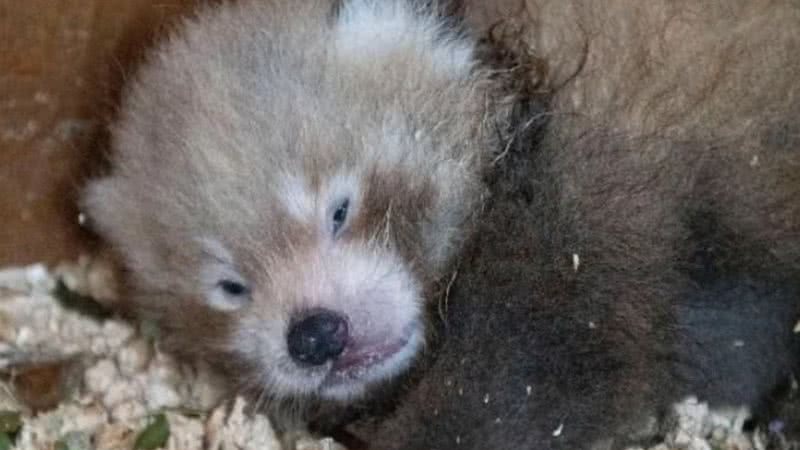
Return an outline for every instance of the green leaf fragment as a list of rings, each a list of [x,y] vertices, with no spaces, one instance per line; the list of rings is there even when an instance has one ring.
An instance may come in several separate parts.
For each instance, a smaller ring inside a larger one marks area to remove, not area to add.
[[[0,433],[11,434],[16,432],[20,429],[22,425],[22,420],[21,415],[19,412],[4,410],[0,412]]]
[[[8,433],[4,432],[0,432],[0,450],[9,450],[13,448],[13,443]]]
[[[169,422],[163,413],[152,416],[150,424],[138,435],[133,448],[136,450],[154,450],[163,447],[166,443],[170,434]]]

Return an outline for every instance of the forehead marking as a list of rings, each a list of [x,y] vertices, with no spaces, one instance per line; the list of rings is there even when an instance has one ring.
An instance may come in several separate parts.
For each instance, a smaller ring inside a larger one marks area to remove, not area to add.
[[[469,73],[474,63],[472,44],[452,32],[445,34],[441,22],[427,13],[412,10],[411,2],[394,0],[347,0],[344,5],[337,22],[334,36],[336,48],[341,55],[349,59],[362,60],[383,56],[400,51],[417,53],[424,58],[437,70],[450,76],[462,76]]]
[[[350,198],[351,204],[355,203],[353,197],[357,196],[358,186],[358,181],[356,175],[349,173],[339,173],[334,175],[333,175],[325,185],[326,192],[324,196],[327,204],[331,204],[332,202],[336,202],[345,197]]]
[[[218,240],[212,237],[207,236],[197,239],[202,247],[203,251],[217,261],[222,263],[229,264],[233,263],[233,257],[229,250]]]
[[[287,175],[280,181],[278,195],[290,216],[298,220],[307,220],[314,215],[315,205],[315,199],[313,193],[309,191],[308,183],[301,176]]]

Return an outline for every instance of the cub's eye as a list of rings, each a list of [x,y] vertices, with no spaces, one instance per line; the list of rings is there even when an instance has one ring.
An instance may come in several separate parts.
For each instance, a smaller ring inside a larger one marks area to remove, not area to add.
[[[333,230],[334,235],[338,233],[338,232],[346,221],[348,211],[349,203],[349,199],[344,199],[335,209],[332,216]]]
[[[232,296],[241,296],[246,294],[250,291],[243,283],[227,279],[223,279],[217,283],[218,287],[226,294]]]

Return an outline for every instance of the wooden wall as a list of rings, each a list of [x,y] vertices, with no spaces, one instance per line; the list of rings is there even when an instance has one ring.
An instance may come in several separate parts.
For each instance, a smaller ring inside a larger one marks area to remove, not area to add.
[[[94,243],[78,224],[78,213],[74,205],[75,193],[83,176],[101,160],[104,149],[103,122],[110,110],[119,82],[156,30],[174,16],[187,8],[192,0],[0,0],[0,266],[75,259],[81,253],[92,249]]]

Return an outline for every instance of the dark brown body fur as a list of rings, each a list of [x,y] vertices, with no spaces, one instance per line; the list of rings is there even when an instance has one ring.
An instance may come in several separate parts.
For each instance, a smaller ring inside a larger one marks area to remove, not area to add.
[[[671,403],[693,393],[717,406],[746,404],[762,415],[773,391],[797,369],[798,339],[791,331],[800,310],[800,60],[800,6],[791,2],[654,2],[645,4],[623,0],[611,2],[528,2],[518,40],[549,69],[544,87],[551,90],[550,119],[540,139],[529,139],[501,165],[483,227],[441,309],[441,347],[431,355],[418,379],[410,381],[402,403],[383,420],[368,419],[348,429],[375,449],[577,449],[616,436],[618,446],[649,417],[666,412]]]
[[[797,366],[798,339],[791,332],[800,302],[798,283],[752,266],[735,268],[726,262],[743,262],[734,245],[745,245],[745,240],[712,232],[699,239],[690,237],[680,243],[688,248],[684,258],[664,266],[663,273],[605,266],[602,257],[593,263],[584,256],[576,273],[570,259],[579,224],[553,201],[561,193],[558,185],[535,181],[550,179],[555,150],[540,149],[535,157],[515,156],[497,184],[485,225],[459,272],[444,309],[445,319],[439,321],[442,345],[433,352],[396,411],[388,412],[385,422],[371,418],[350,429],[373,449],[585,448],[603,438],[619,437],[618,445],[645,426],[647,419],[665,414],[672,403],[694,394],[716,406],[747,404],[763,414],[772,393],[784,383]],[[709,247],[727,253],[723,258],[709,257]],[[557,438],[552,433],[563,423],[563,431]],[[745,347],[734,345],[740,339]]]

